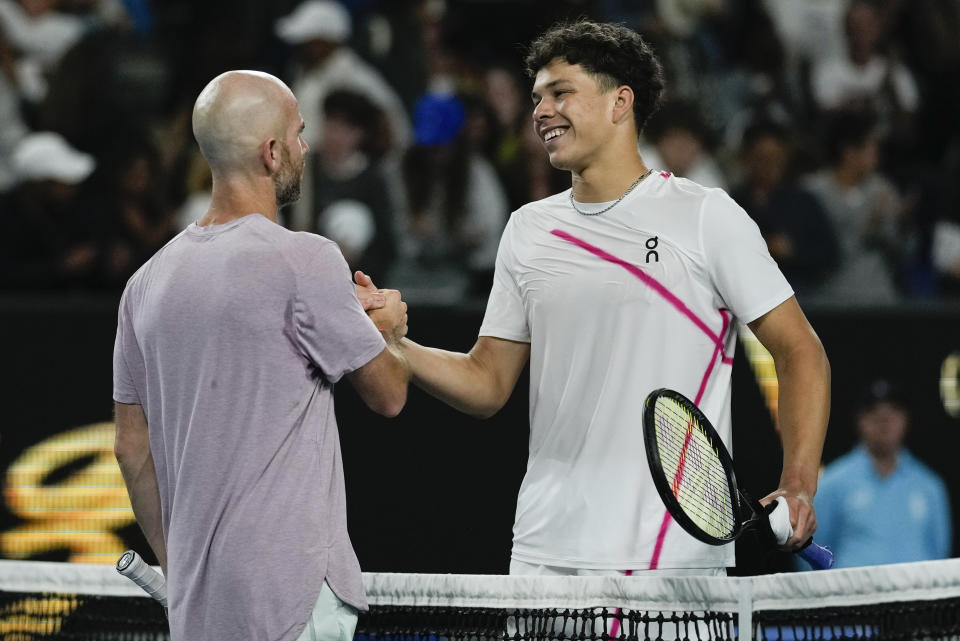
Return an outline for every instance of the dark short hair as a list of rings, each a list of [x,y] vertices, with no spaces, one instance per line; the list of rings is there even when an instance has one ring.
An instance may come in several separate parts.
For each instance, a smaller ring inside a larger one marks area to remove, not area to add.
[[[343,89],[338,89],[329,93],[323,101],[323,111],[327,117],[337,117],[355,126],[368,131],[374,131],[379,125],[381,113],[378,107],[367,97],[357,92]]]
[[[862,147],[867,140],[879,132],[878,125],[879,121],[875,113],[870,110],[846,109],[830,113],[826,121],[826,151],[828,163],[835,164],[841,160],[846,150]]]
[[[634,116],[638,134],[642,131],[650,117],[659,107],[664,88],[664,76],[662,66],[650,47],[637,32],[623,25],[611,23],[598,23],[586,20],[556,24],[531,43],[525,61],[527,75],[533,79],[539,71],[557,58],[571,65],[579,65],[596,78],[599,87],[606,91],[622,85],[630,86],[634,94]]]
[[[337,89],[328,94],[322,105],[325,116],[329,118],[338,118],[362,130],[364,134],[361,149],[375,159],[381,158],[389,149],[393,139],[393,133],[385,113],[374,103],[364,95],[347,89]]]
[[[785,127],[771,119],[762,118],[752,121],[745,130],[742,137],[741,146],[742,150],[747,150],[761,140],[769,138],[773,138],[785,144],[789,141],[789,134]]]
[[[857,400],[857,407],[859,412],[867,412],[881,403],[886,403],[897,406],[904,410],[908,410],[908,401],[903,388],[898,382],[888,379],[881,378],[872,381],[863,387]]]

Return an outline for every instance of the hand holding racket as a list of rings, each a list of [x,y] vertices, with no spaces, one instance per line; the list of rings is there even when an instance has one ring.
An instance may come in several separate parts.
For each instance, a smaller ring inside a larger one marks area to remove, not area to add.
[[[668,511],[677,523],[695,538],[712,545],[722,545],[732,542],[748,529],[757,529],[779,544],[785,543],[793,534],[785,498],[780,497],[765,508],[757,501],[746,496],[738,489],[730,455],[715,429],[695,404],[678,392],[666,389],[657,389],[645,401],[643,424],[646,454],[655,485]],[[834,558],[831,551],[812,542],[812,538],[796,553],[816,569],[832,568]]]

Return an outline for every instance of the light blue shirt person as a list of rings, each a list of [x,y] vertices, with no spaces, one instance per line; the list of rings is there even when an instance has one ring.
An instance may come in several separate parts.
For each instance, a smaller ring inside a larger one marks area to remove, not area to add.
[[[818,523],[816,540],[834,551],[837,568],[948,558],[951,554],[952,538],[950,505],[945,485],[938,475],[901,446],[909,419],[906,407],[895,388],[883,380],[872,383],[857,416],[857,427],[861,441],[857,447],[825,468],[814,500]]]

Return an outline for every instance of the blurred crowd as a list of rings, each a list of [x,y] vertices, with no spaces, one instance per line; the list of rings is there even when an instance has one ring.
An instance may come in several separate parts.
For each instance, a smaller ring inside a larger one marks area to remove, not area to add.
[[[145,259],[206,210],[211,178],[191,136],[190,117],[194,98],[210,79],[229,68],[261,69],[284,78],[299,99],[310,149],[301,201],[280,214],[285,226],[323,234],[337,241],[352,267],[367,270],[380,285],[400,288],[409,301],[446,304],[486,298],[500,235],[512,209],[569,187],[569,175],[552,169],[530,123],[529,81],[522,72],[523,45],[556,20],[583,17],[627,23],[645,36],[666,66],[668,96],[639,142],[646,164],[729,192],[756,222],[802,302],[845,305],[886,305],[921,300],[960,300],[960,56],[960,0],[516,0],[210,0],[0,0],[0,290],[7,292],[117,292]]]

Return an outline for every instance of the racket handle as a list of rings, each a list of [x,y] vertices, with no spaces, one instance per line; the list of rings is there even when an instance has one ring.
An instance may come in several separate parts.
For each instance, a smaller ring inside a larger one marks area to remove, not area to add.
[[[784,497],[780,496],[772,506],[768,515],[771,528],[778,543],[783,544],[793,535],[793,529],[789,519],[789,510]],[[830,549],[814,543],[812,536],[797,553],[803,559],[815,570],[830,569],[834,564],[834,557]]]
[[[149,565],[133,550],[128,550],[119,559],[116,566],[118,572],[128,578],[142,588],[146,593],[159,602],[166,608],[167,604],[167,596],[164,576]]]
[[[821,546],[813,542],[812,538],[796,553],[808,563],[813,569],[818,570],[829,569],[833,567],[835,559],[831,550],[827,547]]]

